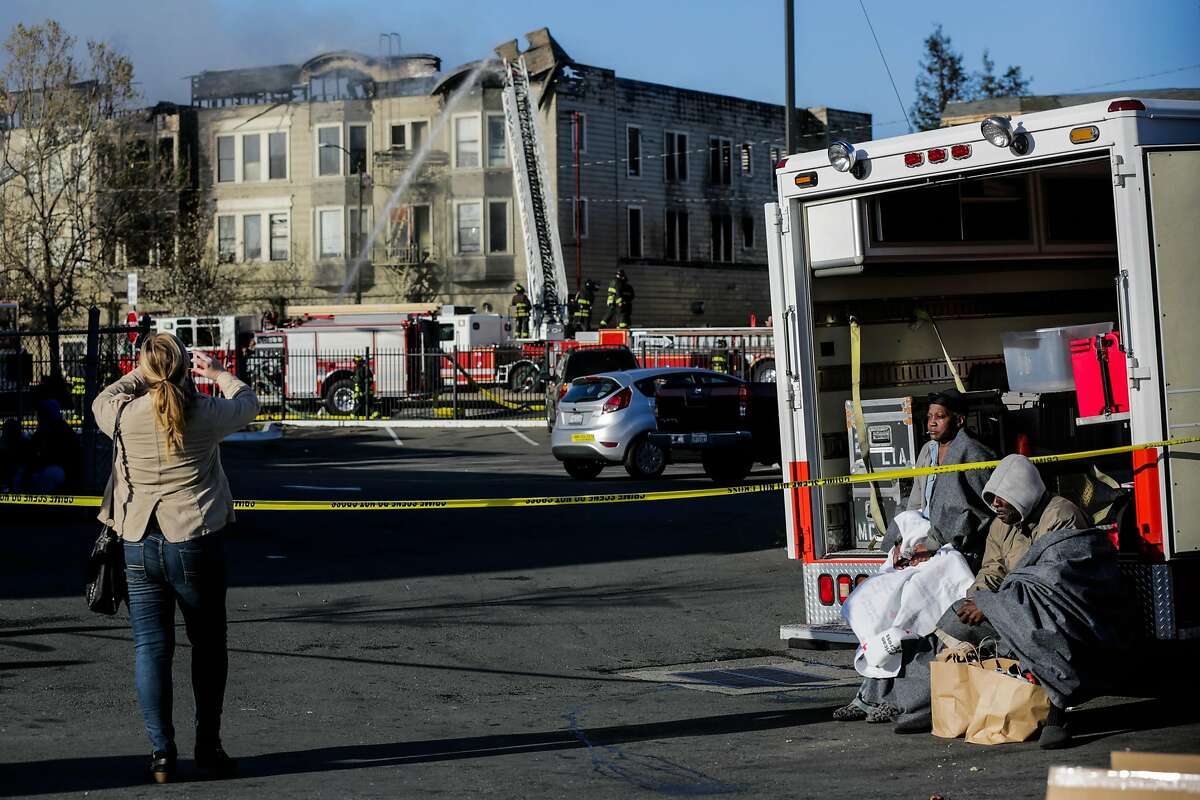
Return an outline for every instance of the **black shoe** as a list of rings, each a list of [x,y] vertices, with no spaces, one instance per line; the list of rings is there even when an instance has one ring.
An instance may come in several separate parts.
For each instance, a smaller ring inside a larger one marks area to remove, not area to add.
[[[208,778],[227,778],[236,775],[237,771],[236,761],[225,752],[220,744],[208,746],[197,746],[194,755],[194,763],[197,769],[205,771]]]
[[[154,751],[152,755],[149,771],[151,777],[155,783],[162,784],[170,783],[175,779],[177,760],[175,753],[160,751]]]
[[[1039,739],[1039,748],[1048,750],[1065,748],[1071,744],[1073,740],[1066,724],[1066,714],[1065,710],[1051,703],[1046,723],[1041,732]]]
[[[899,734],[913,734],[930,733],[932,729],[932,722],[931,717],[926,716],[907,719],[897,722],[893,729],[894,733]]]

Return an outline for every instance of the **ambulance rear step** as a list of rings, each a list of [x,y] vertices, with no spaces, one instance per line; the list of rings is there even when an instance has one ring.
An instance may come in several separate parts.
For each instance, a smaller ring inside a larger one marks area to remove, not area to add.
[[[800,623],[780,625],[780,639],[788,643],[788,646],[801,646],[813,642],[820,642],[856,646],[859,641],[849,626],[833,624],[821,625],[811,625]]]

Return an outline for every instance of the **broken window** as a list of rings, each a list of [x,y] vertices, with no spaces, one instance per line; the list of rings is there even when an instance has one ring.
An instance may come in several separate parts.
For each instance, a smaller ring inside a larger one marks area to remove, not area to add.
[[[342,257],[344,253],[343,230],[343,213],[341,209],[326,209],[318,212],[318,223],[319,253],[321,258],[335,258]]]
[[[287,134],[282,132],[269,133],[268,141],[269,155],[269,180],[287,180]]]
[[[342,154],[341,147],[341,126],[331,126],[318,128],[318,176],[336,176],[341,174]]]
[[[487,116],[487,132],[488,138],[487,163],[488,167],[504,167],[507,163],[507,151],[505,135],[505,118],[501,115],[492,114]]]
[[[489,253],[508,253],[508,201],[489,201],[488,206],[489,210],[488,229]]]
[[[287,261],[290,256],[290,240],[289,217],[287,213],[274,213],[269,215],[270,257],[271,261]]]
[[[769,161],[768,166],[768,173],[771,177],[772,181],[772,187],[777,189],[777,179],[776,170],[777,166],[783,157],[782,149],[778,147],[770,147],[768,154]]]
[[[413,152],[418,151],[421,147],[425,140],[428,127],[428,122],[424,121],[415,121],[410,123],[409,128],[410,147]]]
[[[635,259],[643,257],[642,208],[632,206],[627,208],[627,216],[628,256]]]
[[[390,146],[392,149],[407,150],[407,126],[403,123],[390,125]]]
[[[711,248],[712,260],[716,262],[733,262],[733,223],[731,215],[711,215]]]
[[[242,181],[261,181],[261,137],[257,134],[242,136],[243,162]]]
[[[665,239],[665,246],[664,251],[666,260],[675,261],[687,261],[689,254],[689,220],[687,212],[670,210],[666,212]]]
[[[664,136],[664,175],[666,183],[682,183],[688,180],[688,160],[687,155],[688,138],[687,134],[667,131]]]
[[[217,182],[235,182],[235,141],[233,136],[219,136],[217,140]]]
[[[745,177],[751,177],[753,174],[753,143],[742,143],[740,147],[741,165],[741,175]]]
[[[642,173],[641,160],[642,140],[640,127],[627,126],[627,175],[631,177],[640,177]]]
[[[262,252],[261,233],[261,215],[247,215],[243,217],[243,261],[256,261],[261,259]]]
[[[572,152],[577,151],[582,154],[587,152],[587,114],[576,112],[571,112],[571,148]]]
[[[481,202],[464,202],[456,206],[457,251],[461,254],[477,254],[481,252]]]
[[[741,217],[742,248],[748,250],[753,249],[755,245],[755,218],[749,215],[745,215]]]
[[[220,263],[233,263],[236,259],[236,218],[231,215],[218,216],[218,259]]]
[[[455,119],[455,168],[478,168],[480,164],[480,147],[481,123],[478,115],[459,117]]]
[[[710,183],[717,185],[731,185],[731,177],[732,145],[731,140],[718,137],[710,137],[709,144],[709,165],[708,178]]]
[[[350,157],[349,162],[350,174],[366,173],[367,157],[367,129],[365,125],[350,125],[349,130],[349,145]]]

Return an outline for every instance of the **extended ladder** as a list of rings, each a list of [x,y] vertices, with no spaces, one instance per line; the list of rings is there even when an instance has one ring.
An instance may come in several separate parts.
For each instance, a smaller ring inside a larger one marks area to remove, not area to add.
[[[536,100],[533,96],[525,63],[522,57],[518,62],[504,62],[503,104],[505,115],[508,146],[522,227],[531,305],[531,333],[540,339],[561,339],[566,318],[567,281],[557,223],[558,216],[550,184],[537,116]]]

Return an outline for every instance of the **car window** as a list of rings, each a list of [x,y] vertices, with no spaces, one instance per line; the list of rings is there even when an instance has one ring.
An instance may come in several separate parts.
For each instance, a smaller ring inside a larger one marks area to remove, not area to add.
[[[581,376],[609,372],[621,371],[637,368],[636,360],[630,351],[624,350],[589,351],[581,350],[573,353],[565,368],[563,380],[571,380]]]
[[[693,386],[695,382],[691,373],[673,373],[671,374],[658,376],[653,379],[655,390],[687,388]]]
[[[561,401],[565,403],[574,402],[587,402],[602,399],[620,388],[618,382],[610,378],[585,377],[575,380],[571,385]]]
[[[695,373],[701,384],[712,386],[720,386],[724,387],[740,385],[741,382],[728,376],[708,373]]]

